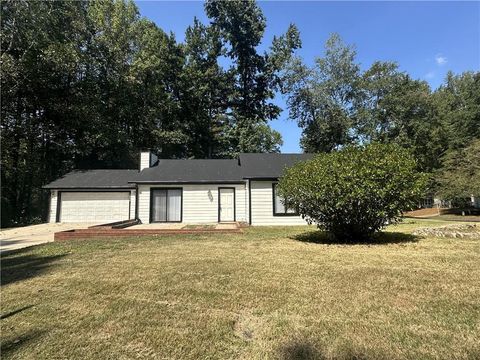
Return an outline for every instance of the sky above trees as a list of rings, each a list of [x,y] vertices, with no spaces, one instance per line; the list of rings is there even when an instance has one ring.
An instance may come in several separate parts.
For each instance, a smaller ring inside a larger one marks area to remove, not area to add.
[[[408,72],[412,77],[427,81],[433,89],[442,83],[448,70],[458,73],[465,71],[480,69],[480,2],[276,2],[258,2],[268,22],[263,43],[268,47],[274,35],[284,33],[292,21],[299,28],[303,47],[297,52],[307,64],[313,62],[315,56],[323,55],[324,44],[332,32],[338,32],[346,43],[355,44],[357,51],[357,59],[365,70],[376,60],[394,61],[398,62],[400,70]],[[138,1],[137,5],[142,15],[153,21],[166,32],[173,31],[177,41],[183,41],[186,29],[196,16],[204,23],[208,22],[203,6],[203,2],[179,2],[167,1],[156,2]],[[295,122],[289,121],[284,99],[278,95],[274,101],[284,109],[279,118],[270,124],[282,134],[284,143],[281,152],[300,152],[299,142],[301,131]]]

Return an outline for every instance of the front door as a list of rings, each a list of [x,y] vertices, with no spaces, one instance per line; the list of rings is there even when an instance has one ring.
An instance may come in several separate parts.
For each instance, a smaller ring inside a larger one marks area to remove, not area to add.
[[[235,221],[235,188],[219,188],[219,222],[231,222]]]

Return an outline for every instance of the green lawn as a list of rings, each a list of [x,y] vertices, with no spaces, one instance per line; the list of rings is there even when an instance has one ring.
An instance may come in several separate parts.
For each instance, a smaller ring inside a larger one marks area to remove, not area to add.
[[[75,241],[45,245],[2,256],[1,326],[2,359],[270,359],[479,359],[480,353],[480,239],[418,238],[408,234],[420,226],[440,226],[446,222],[430,220],[407,220],[404,224],[390,227],[389,232],[368,245],[345,245],[332,243],[305,227],[248,228],[243,234],[152,237]]]

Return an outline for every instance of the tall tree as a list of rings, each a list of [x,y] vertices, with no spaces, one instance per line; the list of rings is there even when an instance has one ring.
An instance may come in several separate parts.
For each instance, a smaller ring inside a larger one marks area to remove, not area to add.
[[[353,120],[354,105],[358,94],[356,85],[359,79],[359,65],[354,62],[356,53],[354,48],[343,43],[338,34],[333,34],[327,41],[325,47],[325,56],[316,58],[314,67],[310,68],[304,65],[298,58],[291,62],[287,78],[287,88],[284,90],[289,92],[288,105],[290,112],[290,117],[298,122],[303,131],[301,142],[302,147],[306,152],[330,151],[354,141]]]
[[[469,71],[455,76],[451,71],[447,75],[445,81],[433,94],[433,100],[436,107],[436,115],[445,128],[448,136],[448,147],[451,149],[457,149],[466,147],[472,140],[480,138],[480,72],[475,72]]]
[[[227,1],[220,1],[210,0],[205,3],[206,14],[210,17],[213,27],[219,31],[226,48],[225,55],[232,60],[231,70],[235,74],[233,93],[229,103],[232,130],[230,134],[231,141],[236,143],[232,153],[260,151],[267,144],[272,144],[268,151],[276,150],[278,146],[276,142],[281,136],[267,126],[269,120],[277,119],[281,110],[270,101],[274,96],[277,83],[277,75],[293,51],[301,45],[297,29],[292,25],[280,39],[275,39],[270,53],[260,54],[257,49],[263,37],[266,26],[266,20],[260,8],[253,0],[243,1],[239,0]],[[257,131],[261,131],[261,137],[255,136]],[[262,147],[261,138],[266,140]]]
[[[405,79],[405,74],[399,72],[397,64],[392,62],[382,62],[378,61],[373,63],[371,67],[361,74],[357,83],[359,90],[355,105],[355,119],[356,133],[361,140],[366,142],[375,141],[387,141],[388,135],[394,125],[391,120],[391,114],[387,114],[384,103],[388,102],[387,99],[400,85]]]
[[[80,151],[75,158],[76,166],[82,168],[93,167],[119,167],[122,160],[127,160],[127,167],[132,162],[129,156],[130,144],[130,130],[132,126],[130,113],[131,89],[131,82],[129,78],[130,65],[134,57],[138,41],[136,29],[140,19],[138,11],[134,3],[130,1],[101,1],[88,3],[86,24],[87,28],[84,56],[85,65],[85,71],[80,74],[79,85],[82,93],[90,94],[89,103],[83,108],[88,110],[90,117],[89,121],[76,128],[76,144]]]
[[[424,171],[432,171],[440,166],[440,159],[444,152],[448,142],[443,124],[437,116],[437,109],[433,100],[430,88],[426,82],[412,79],[408,74],[399,71],[397,64],[390,62],[374,62],[369,69],[362,72],[355,58],[356,54],[352,46],[345,45],[336,33],[326,43],[324,56],[316,59],[314,67],[305,66],[298,58],[291,62],[286,77],[285,90],[288,94],[288,104],[291,118],[297,121],[303,130],[301,145],[308,152],[328,152],[351,143],[362,144],[372,142],[395,143],[411,150],[417,159],[420,168]]]
[[[3,1],[1,5],[2,50],[1,55],[1,119],[2,141],[1,167],[2,181],[2,224],[16,224],[35,219],[39,220],[42,215],[42,208],[31,204],[47,203],[46,194],[40,189],[43,184],[67,170],[71,165],[72,144],[71,129],[76,125],[75,94],[75,81],[80,62],[81,43],[86,13],[85,4],[78,2],[37,2]]]
[[[186,60],[183,77],[186,98],[185,105],[185,113],[191,117],[190,126],[190,133],[196,136],[191,138],[190,155],[199,158],[223,157],[232,151],[225,139],[230,123],[225,115],[228,109],[228,99],[232,96],[234,79],[232,71],[225,71],[220,65],[218,60],[225,53],[218,29],[211,26],[205,26],[195,17],[193,24],[187,28],[186,33],[184,49]]]
[[[179,77],[184,63],[181,49],[172,37],[168,37],[151,23],[140,18],[133,1],[112,1],[98,2],[35,2],[21,1],[1,2],[2,52],[1,84],[2,98],[1,114],[2,142],[2,226],[37,221],[44,217],[48,196],[41,186],[74,168],[125,167],[136,166],[138,149],[145,146],[156,147],[162,142],[166,153],[181,156],[186,153],[183,139],[175,140],[164,131],[182,129],[183,120],[178,99],[181,92]],[[158,63],[149,62],[153,53],[159,53]],[[148,71],[155,76],[153,82],[148,79]]]
[[[130,115],[135,114],[131,119],[132,123],[130,138],[132,142],[132,152],[136,153],[136,148],[150,148],[160,156],[167,157],[185,157],[188,153],[188,142],[192,136],[189,132],[189,126],[190,118],[186,117],[183,107],[185,100],[182,74],[185,63],[185,56],[181,45],[177,44],[173,34],[167,34],[149,21],[142,19],[138,25],[137,32],[139,39],[137,48],[128,75],[131,82],[132,90],[130,98]]]
[[[437,173],[437,180],[438,182],[437,191],[443,198],[452,200],[459,205],[462,206],[469,201],[471,196],[480,196],[480,138],[472,141],[467,147],[452,150],[447,153],[443,159],[442,167]]]
[[[435,108],[432,100],[430,88],[426,82],[415,80],[405,73],[398,71],[398,66],[394,63],[375,62],[371,67],[362,74],[358,87],[361,101],[355,107],[355,130],[364,143],[373,141],[389,143],[393,142],[411,150],[415,156],[420,168],[424,171],[431,171],[440,165],[439,160],[443,153],[446,142],[445,133],[442,125],[435,116]]]

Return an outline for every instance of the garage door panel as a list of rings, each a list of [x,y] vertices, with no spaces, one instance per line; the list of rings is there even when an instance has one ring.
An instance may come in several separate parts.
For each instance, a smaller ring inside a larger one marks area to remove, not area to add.
[[[129,219],[130,192],[62,192],[60,203],[60,222],[111,222]]]

